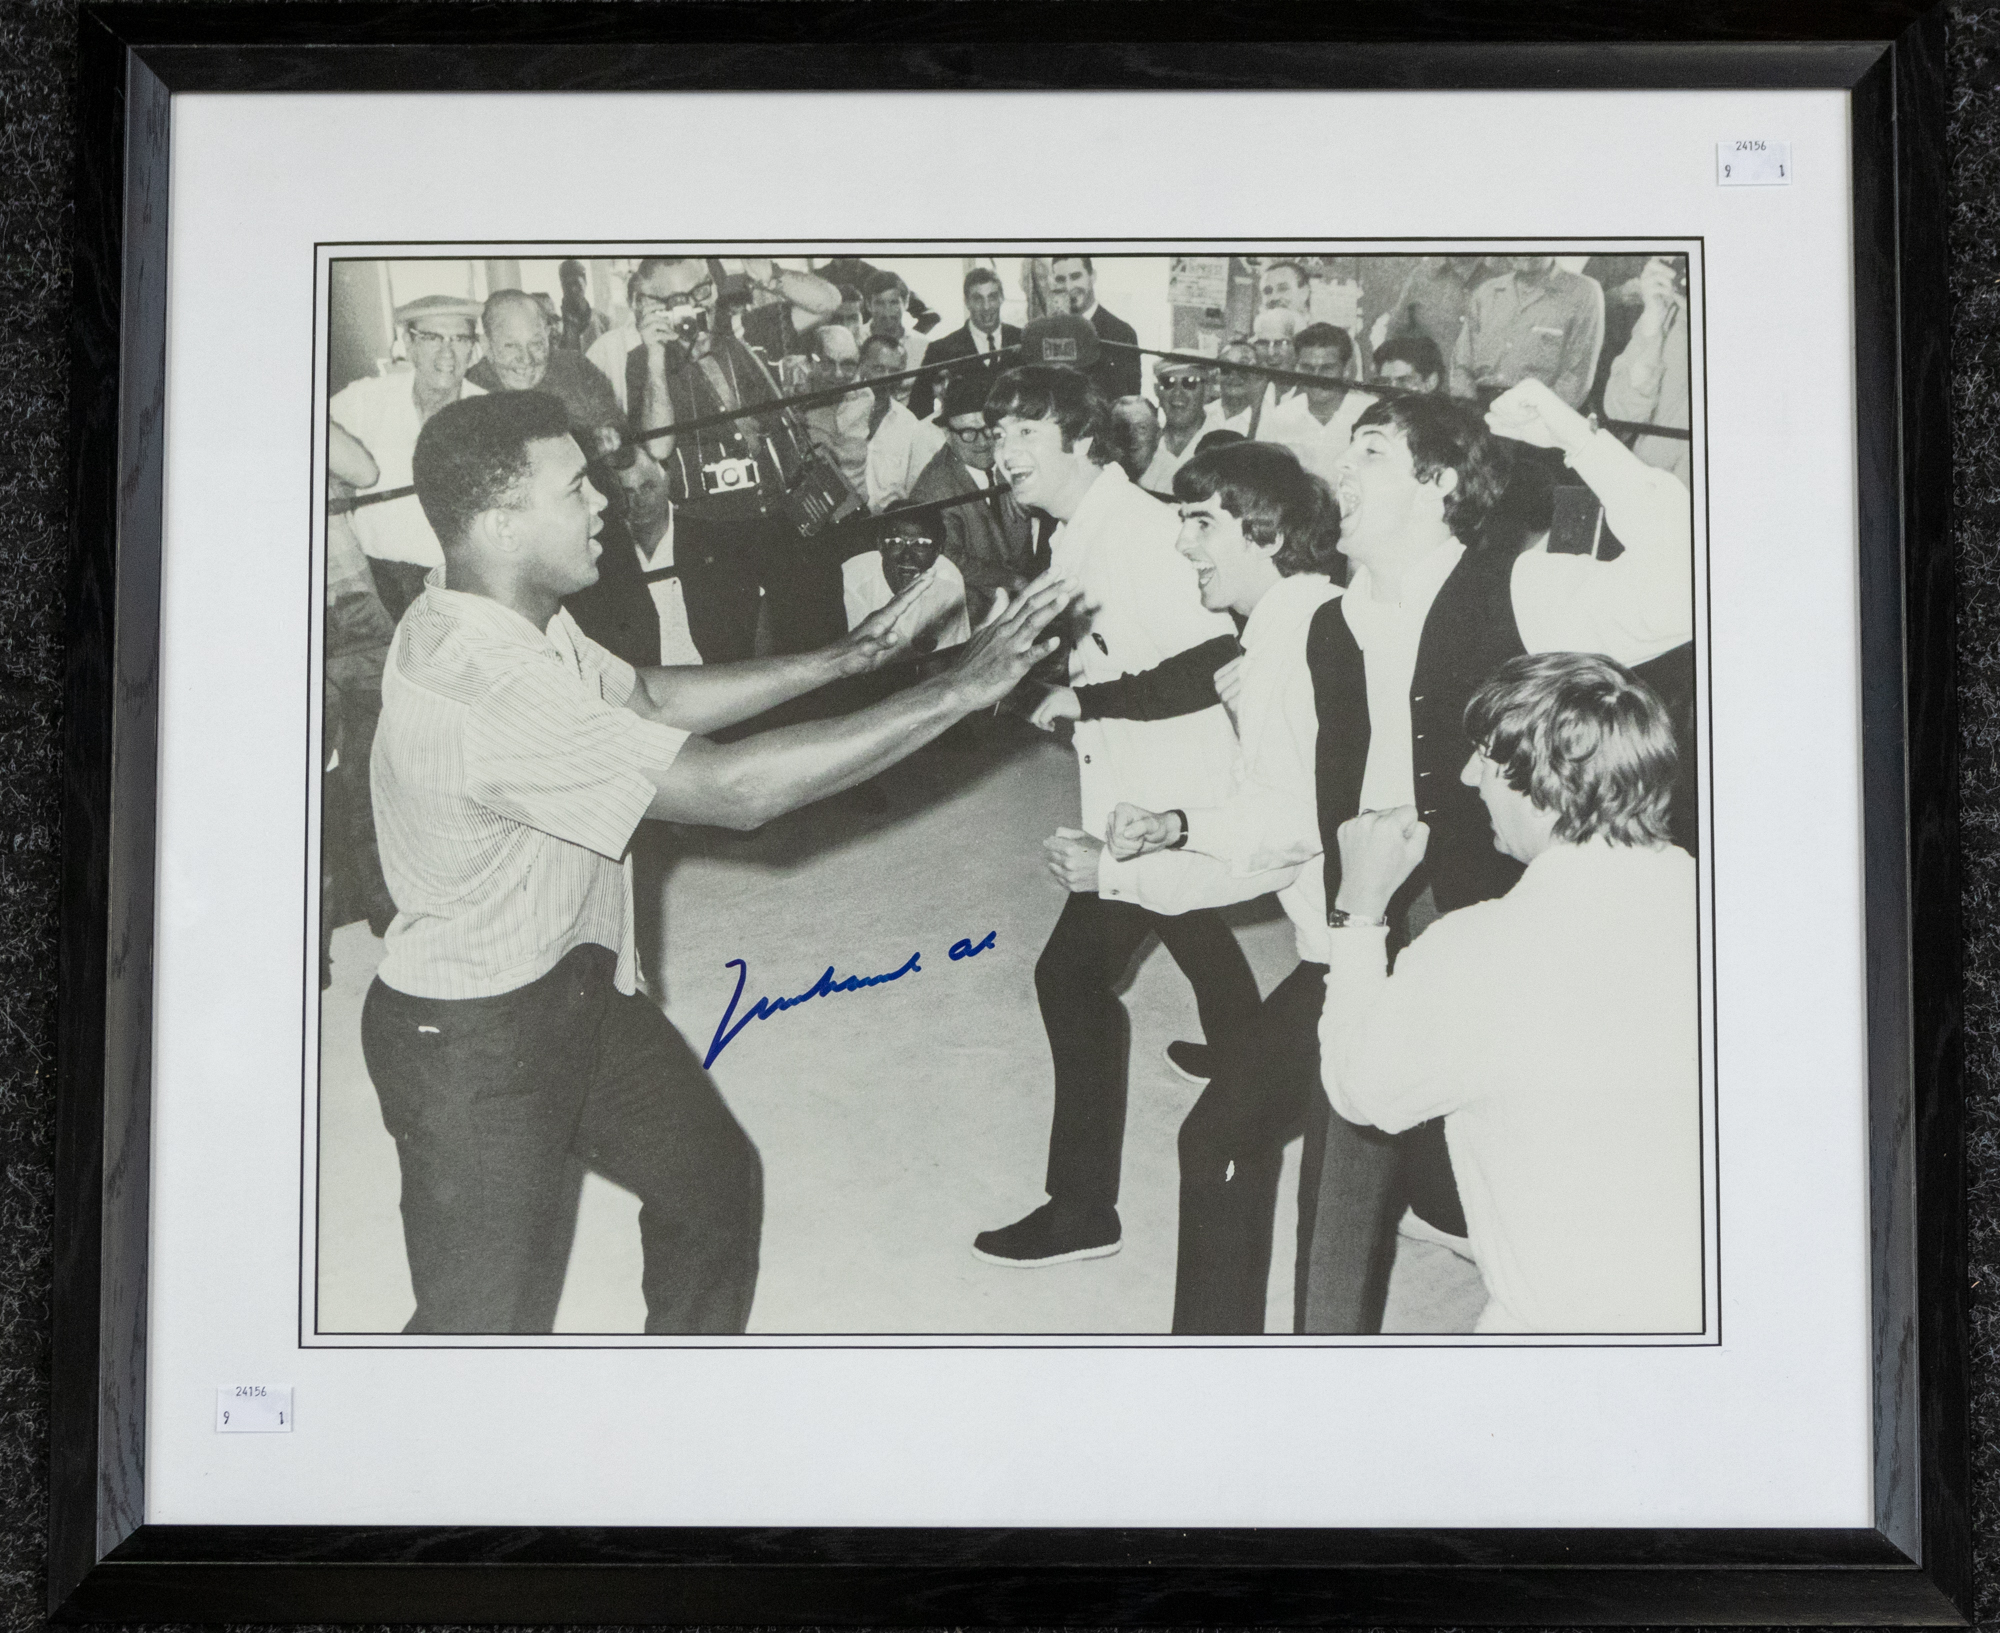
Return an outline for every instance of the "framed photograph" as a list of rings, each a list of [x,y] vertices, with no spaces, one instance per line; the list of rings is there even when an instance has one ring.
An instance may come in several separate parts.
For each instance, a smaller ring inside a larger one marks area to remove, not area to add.
[[[1546,17],[1510,4],[1388,18],[1134,7],[1129,5],[99,6],[83,14],[51,1610],[65,1620],[947,1624],[1966,1623],[1970,1612],[1943,244],[1943,14],[1931,6]]]

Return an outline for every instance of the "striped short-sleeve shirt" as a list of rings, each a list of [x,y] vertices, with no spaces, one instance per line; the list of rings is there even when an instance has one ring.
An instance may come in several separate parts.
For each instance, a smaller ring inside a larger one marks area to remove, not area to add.
[[[656,792],[653,775],[671,765],[688,733],[645,720],[623,707],[638,683],[634,668],[581,633],[565,610],[544,631],[494,599],[444,588],[441,568],[398,626],[384,674],[382,711],[371,760],[372,795],[382,867],[397,909],[378,974],[386,985],[412,996],[451,999],[498,996],[534,981],[578,945],[593,943],[617,951],[619,990],[636,989],[627,845]]]

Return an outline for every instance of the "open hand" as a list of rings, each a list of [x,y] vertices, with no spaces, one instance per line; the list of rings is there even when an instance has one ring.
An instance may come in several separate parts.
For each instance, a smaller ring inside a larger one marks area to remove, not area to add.
[[[1341,882],[1334,905],[1358,918],[1373,921],[1382,919],[1396,890],[1409,878],[1426,853],[1430,831],[1412,804],[1364,812],[1342,823],[1336,835],[1342,870]]]
[[[1098,889],[1099,856],[1104,847],[1101,842],[1076,829],[1061,827],[1044,844],[1045,859],[1052,875],[1072,893],[1095,893]]]
[[[1057,649],[1059,640],[1042,635],[1050,623],[1077,598],[1078,588],[1051,570],[1026,587],[1013,604],[997,596],[993,612],[965,648],[949,676],[958,700],[965,712],[994,705],[1004,699],[1035,665]]]
[[[1119,803],[1107,821],[1106,844],[1115,860],[1129,860],[1148,853],[1165,849],[1174,839],[1175,822],[1168,816],[1128,803]]]
[[[935,564],[923,570],[885,605],[863,619],[847,636],[835,644],[836,665],[841,676],[860,675],[881,667],[909,650],[923,620],[917,604],[935,577]]]

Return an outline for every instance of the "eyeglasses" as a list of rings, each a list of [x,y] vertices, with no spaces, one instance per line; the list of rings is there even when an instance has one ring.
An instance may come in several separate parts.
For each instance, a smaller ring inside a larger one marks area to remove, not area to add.
[[[705,280],[690,291],[683,293],[664,295],[641,291],[633,295],[631,305],[636,315],[649,307],[668,307],[676,305],[694,304],[707,305],[715,299],[716,289],[713,280]]]
[[[412,344],[423,344],[431,346],[451,345],[457,348],[469,351],[477,345],[477,337],[471,334],[457,334],[447,335],[424,329],[410,328],[407,332]]]
[[[1162,391],[1182,390],[1200,390],[1203,383],[1200,375],[1188,374],[1186,375],[1162,376],[1157,377],[1157,384]]]
[[[973,444],[995,440],[999,434],[995,428],[983,425],[963,427],[950,427],[951,434],[960,441]]]

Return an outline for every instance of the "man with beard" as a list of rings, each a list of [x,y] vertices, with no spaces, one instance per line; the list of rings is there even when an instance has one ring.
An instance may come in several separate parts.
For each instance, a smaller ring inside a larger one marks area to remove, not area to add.
[[[1137,347],[1137,334],[1133,328],[1097,303],[1094,261],[1089,255],[1065,254],[1050,259],[1050,291],[1057,308],[1089,322],[1101,341],[1113,342],[1126,347]],[[1140,393],[1142,373],[1137,350],[1119,350],[1109,346],[1101,349],[1097,361],[1085,372],[1106,403]]]
[[[1334,473],[1343,551],[1354,568],[1345,593],[1315,616],[1308,643],[1319,720],[1317,780],[1327,903],[1341,902],[1339,828],[1360,812],[1413,807],[1431,834],[1424,862],[1399,889],[1386,914],[1392,948],[1417,937],[1437,915],[1504,894],[1519,876],[1519,864],[1494,849],[1484,805],[1459,777],[1473,751],[1462,725],[1468,699],[1500,665],[1527,652],[1596,652],[1633,665],[1689,642],[1693,627],[1692,512],[1687,489],[1581,418],[1539,380],[1530,378],[1495,400],[1483,426],[1464,405],[1436,396],[1379,401],[1362,415]],[[1424,1122],[1394,1138],[1335,1118],[1329,1122],[1307,1292],[1307,1330],[1346,1333],[1379,1331],[1397,1220],[1407,1201],[1431,1224],[1461,1237],[1465,1231],[1438,1122]],[[1505,457],[1495,434],[1555,452],[1596,495],[1625,551],[1614,559],[1498,548],[1483,533],[1505,484]],[[1336,904],[1329,925],[1347,922]]]

